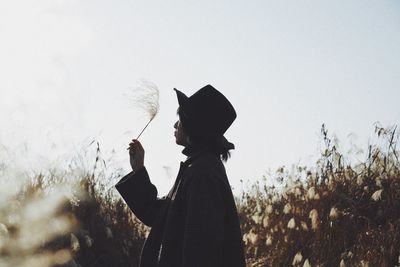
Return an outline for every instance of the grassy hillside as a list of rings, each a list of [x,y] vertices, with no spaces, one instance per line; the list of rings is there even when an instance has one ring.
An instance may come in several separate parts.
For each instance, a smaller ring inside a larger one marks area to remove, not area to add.
[[[299,166],[293,175],[283,169],[277,171],[276,178],[286,181],[285,186],[281,190],[265,187],[258,183],[248,192],[244,194],[239,204],[247,257],[255,266],[395,266],[399,264],[400,242],[400,175],[399,154],[396,148],[397,135],[395,129],[388,130],[377,127],[376,132],[380,140],[380,146],[369,146],[366,161],[353,167],[346,163],[346,159],[332,143],[323,127],[322,132],[326,148],[321,158],[312,169]]]
[[[366,160],[356,165],[350,164],[346,158],[331,141],[324,126],[321,132],[325,146],[320,159],[314,166],[298,166],[294,172],[283,168],[254,184],[237,199],[248,266],[395,266],[399,265],[400,243],[400,173],[399,152],[396,147],[399,136],[395,128],[387,129],[376,127],[377,145],[369,145]],[[149,229],[139,222],[113,190],[106,190],[103,181],[110,177],[99,166],[102,158],[97,154],[95,168],[91,170],[50,171],[46,173],[32,174],[9,172],[6,162],[0,165],[2,193],[0,205],[0,266],[84,266],[137,266],[141,248]],[[265,185],[268,179],[277,179],[279,187],[273,187]],[[17,178],[9,175],[25,176],[24,183],[14,183]],[[116,171],[113,178],[120,176]]]

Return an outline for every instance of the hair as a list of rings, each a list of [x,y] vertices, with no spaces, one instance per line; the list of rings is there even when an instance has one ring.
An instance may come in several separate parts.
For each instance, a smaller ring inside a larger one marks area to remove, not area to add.
[[[227,161],[231,156],[230,149],[225,147],[222,141],[223,140],[218,138],[216,139],[208,139],[196,136],[191,135],[187,133],[188,135],[189,146],[196,150],[198,149],[205,148],[216,154],[220,155],[222,161],[227,162]]]
[[[188,137],[188,142],[190,147],[195,150],[206,148],[219,155],[222,161],[226,162],[231,156],[230,152],[231,148],[227,147],[225,143],[226,141],[222,136],[213,138],[202,136],[192,132],[188,126],[188,123],[184,115],[180,112],[180,108],[178,108],[177,113],[182,124],[182,127]]]

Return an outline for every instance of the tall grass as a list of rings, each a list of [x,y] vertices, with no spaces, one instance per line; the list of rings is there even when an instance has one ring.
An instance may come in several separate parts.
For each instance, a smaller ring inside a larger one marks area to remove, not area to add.
[[[396,147],[399,136],[396,131],[396,127],[386,129],[376,126],[376,132],[380,141],[380,145],[369,145],[366,161],[355,166],[351,165],[332,142],[324,125],[322,131],[325,148],[320,159],[312,169],[298,166],[296,172],[291,174],[283,168],[277,171],[276,177],[284,182],[284,188],[279,190],[258,183],[248,192],[244,193],[239,204],[239,208],[246,247],[246,255],[250,266],[395,266],[399,265],[400,241],[400,174],[399,153]]]
[[[18,177],[9,177],[10,172],[2,172],[3,186],[11,186],[15,192],[2,200],[0,207],[0,267],[21,266],[32,267],[71,266],[138,266],[140,251],[143,243],[149,230],[133,216],[121,198],[118,198],[113,190],[106,190],[105,179],[106,174],[100,152],[98,142],[94,167],[90,168],[79,158],[77,163],[71,163],[73,169],[63,170],[50,170],[45,173],[34,174],[18,173]],[[115,180],[122,176],[117,173],[111,174],[116,177],[106,177]],[[24,180],[20,183],[15,183],[14,180]]]
[[[281,168],[261,181],[255,183],[237,199],[237,203],[242,229],[248,266],[398,266],[400,250],[400,172],[399,153],[396,146],[399,136],[395,127],[387,129],[377,126],[375,130],[378,137],[377,145],[369,145],[366,160],[358,164],[350,163],[331,140],[324,126],[321,132],[324,147],[321,157],[314,166],[298,166],[294,172]],[[2,187],[10,186],[9,194],[0,197],[0,266],[104,266],[138,266],[140,251],[149,229],[137,220],[114,190],[105,185],[104,181],[120,179],[122,171],[110,173],[105,172],[98,143],[93,168],[73,165],[69,171],[54,170],[37,174],[19,174],[7,172],[7,163],[2,164]],[[279,180],[279,187],[267,186],[266,179]],[[15,184],[16,176],[25,178],[22,183]]]

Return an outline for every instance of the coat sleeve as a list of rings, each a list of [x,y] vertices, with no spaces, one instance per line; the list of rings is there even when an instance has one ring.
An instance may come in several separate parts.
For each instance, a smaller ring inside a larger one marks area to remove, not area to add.
[[[142,222],[148,226],[152,226],[161,208],[165,203],[165,199],[159,199],[157,196],[157,191],[156,187],[152,184],[148,175],[146,168],[142,168],[136,172],[132,172],[122,178],[115,186],[116,188],[131,210]]]
[[[209,175],[194,177],[188,186],[187,195],[187,212],[185,222],[183,249],[183,262],[182,266],[187,267],[205,267],[203,266],[213,267],[222,266],[222,253],[224,209],[223,200],[221,194],[221,188],[218,179]]]

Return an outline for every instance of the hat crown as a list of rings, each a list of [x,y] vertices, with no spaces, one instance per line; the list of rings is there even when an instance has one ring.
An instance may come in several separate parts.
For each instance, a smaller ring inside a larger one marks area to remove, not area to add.
[[[180,107],[180,113],[183,124],[187,129],[190,134],[200,136],[222,136],[231,125],[237,116],[234,108],[227,98],[224,95],[211,85],[206,85],[191,96],[188,97],[177,89],[175,89],[177,94],[178,100]]]

